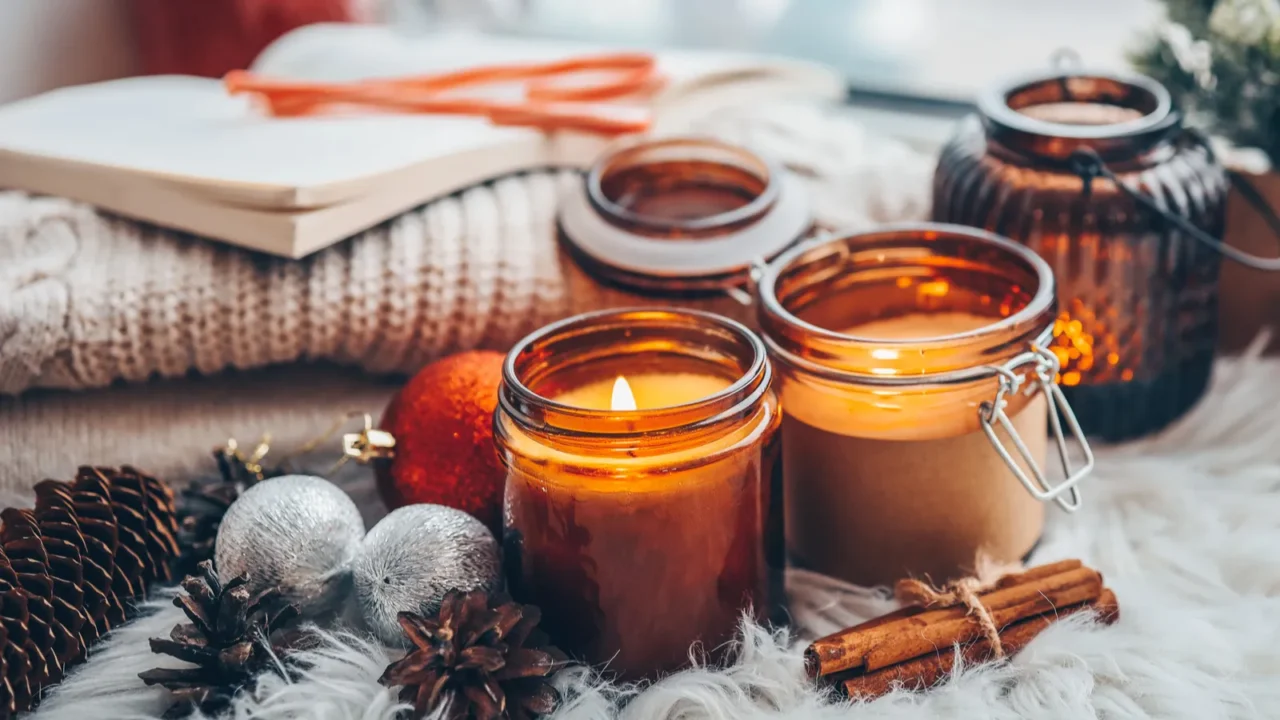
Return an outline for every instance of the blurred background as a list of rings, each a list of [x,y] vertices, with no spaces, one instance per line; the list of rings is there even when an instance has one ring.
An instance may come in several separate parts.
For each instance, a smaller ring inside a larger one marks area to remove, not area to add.
[[[855,103],[917,105],[924,111],[946,112],[948,106],[967,102],[976,90],[1011,72],[1044,65],[1055,50],[1068,47],[1092,67],[1120,67],[1126,50],[1161,15],[1160,5],[1149,0],[756,0],[406,0],[3,0],[0,4],[0,103],[59,86],[148,72],[191,72],[214,75],[247,62],[270,40],[291,27],[308,22],[342,20],[391,23],[412,33],[448,25],[505,33],[581,39],[646,47],[682,46],[780,53],[828,63],[847,74]]]

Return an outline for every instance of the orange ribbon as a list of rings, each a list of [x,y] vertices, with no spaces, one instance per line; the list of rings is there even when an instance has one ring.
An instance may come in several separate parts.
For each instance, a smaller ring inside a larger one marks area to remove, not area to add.
[[[480,116],[495,124],[527,126],[547,131],[567,129],[609,135],[647,131],[653,119],[647,105],[639,107],[611,101],[649,99],[666,83],[652,55],[641,53],[617,53],[573,58],[543,63],[521,63],[481,66],[427,75],[337,83],[309,82],[265,77],[244,70],[228,72],[223,81],[230,95],[247,94],[259,98],[268,114],[278,117],[297,117],[328,113],[343,107],[361,107],[393,112]],[[516,85],[520,91],[519,99],[505,100],[469,95],[464,91],[496,85]]]

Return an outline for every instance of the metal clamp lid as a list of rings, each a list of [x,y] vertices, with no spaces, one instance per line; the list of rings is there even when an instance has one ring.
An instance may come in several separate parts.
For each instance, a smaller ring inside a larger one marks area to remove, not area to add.
[[[1054,380],[1059,368],[1059,361],[1054,353],[1034,345],[1031,350],[1016,357],[1001,366],[990,366],[998,378],[998,389],[992,401],[982,403],[979,409],[979,421],[990,442],[1016,477],[1035,498],[1042,501],[1054,500],[1064,511],[1073,512],[1082,505],[1078,483],[1094,469],[1094,454],[1066,398]],[[1061,483],[1051,484],[1005,412],[1008,395],[1020,393],[1030,396],[1038,391],[1043,392],[1049,402],[1049,421],[1065,477]],[[1063,421],[1083,451],[1085,464],[1073,469],[1066,436],[1063,427]],[[996,434],[996,425],[1004,430],[1016,448],[1021,465]],[[1018,371],[1029,365],[1033,379],[1029,383],[1027,373]],[[1022,464],[1031,470],[1030,476],[1023,468]]]

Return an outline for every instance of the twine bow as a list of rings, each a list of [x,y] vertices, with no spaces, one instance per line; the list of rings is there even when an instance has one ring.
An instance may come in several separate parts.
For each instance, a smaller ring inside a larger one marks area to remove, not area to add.
[[[980,598],[981,593],[994,587],[1004,577],[1023,569],[1020,563],[999,563],[982,554],[976,561],[974,574],[936,587],[924,581],[912,578],[900,579],[895,586],[895,598],[904,605],[914,605],[926,608],[939,608],[964,605],[979,625],[997,660],[1006,656],[992,615]]]

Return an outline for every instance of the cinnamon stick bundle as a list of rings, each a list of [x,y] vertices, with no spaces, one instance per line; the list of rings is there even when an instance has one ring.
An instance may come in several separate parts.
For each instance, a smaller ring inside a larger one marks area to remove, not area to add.
[[[983,638],[968,644],[961,645],[957,654],[955,646],[945,646],[908,661],[866,674],[856,674],[839,682],[840,689],[851,698],[871,699],[887,693],[896,686],[909,690],[927,689],[951,674],[958,659],[967,664],[983,663],[995,659],[994,650],[987,639]],[[1060,619],[1085,610],[1096,610],[1102,622],[1114,622],[1118,617],[1118,603],[1111,589],[1104,589],[1097,600],[1059,609],[1056,613],[1038,615],[1010,625],[998,634],[1006,656],[1019,652],[1047,627]]]
[[[815,641],[805,652],[805,666],[811,677],[833,681],[851,695],[864,697],[882,694],[895,684],[919,687],[931,685],[951,671],[957,659],[954,646],[961,645],[960,657],[968,662],[982,662],[999,656],[991,636],[997,633],[1002,653],[1015,653],[1057,618],[1087,609],[1097,609],[1108,622],[1119,614],[1114,594],[1105,588],[1100,573],[1084,566],[1077,560],[1067,560],[1003,577],[976,595],[992,624],[984,628],[970,608],[960,604],[930,609],[913,605]]]

